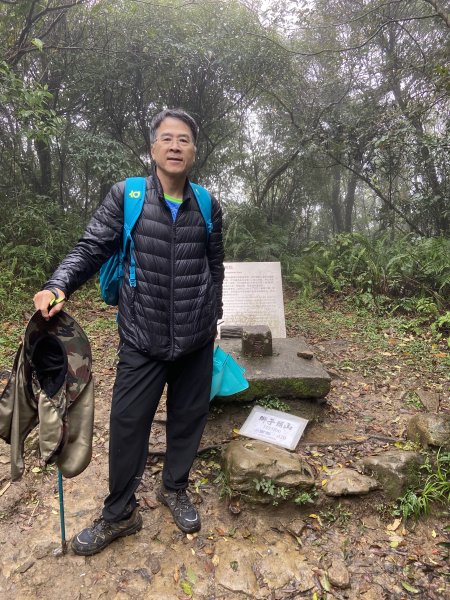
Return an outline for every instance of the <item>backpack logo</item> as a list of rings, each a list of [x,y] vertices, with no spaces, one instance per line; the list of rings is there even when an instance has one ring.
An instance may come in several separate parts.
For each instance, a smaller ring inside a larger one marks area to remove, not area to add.
[[[141,196],[141,192],[137,190],[134,190],[129,193],[129,197],[130,197],[134,199],[139,199]]]

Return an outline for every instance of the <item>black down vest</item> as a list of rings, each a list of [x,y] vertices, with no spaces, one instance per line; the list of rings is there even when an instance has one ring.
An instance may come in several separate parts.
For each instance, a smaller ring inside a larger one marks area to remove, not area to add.
[[[213,230],[207,242],[205,223],[191,188],[186,182],[183,202],[174,223],[169,209],[165,203],[161,186],[155,175],[147,178],[146,196],[142,211],[133,233],[135,252],[137,285],[132,289],[128,283],[128,261],[125,265],[125,279],[120,292],[118,321],[120,338],[123,342],[155,358],[171,361],[203,346],[215,336],[217,319],[222,317],[222,284],[224,275],[221,209],[216,199],[212,198],[212,214]],[[123,207],[124,181],[114,185],[91,219],[83,235],[75,247],[61,263],[44,287],[59,287],[68,296],[92,276],[116,249],[120,243],[123,224]]]

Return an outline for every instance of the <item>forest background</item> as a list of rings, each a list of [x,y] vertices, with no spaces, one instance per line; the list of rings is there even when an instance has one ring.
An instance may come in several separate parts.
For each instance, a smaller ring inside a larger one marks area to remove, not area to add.
[[[210,189],[223,203],[227,260],[281,261],[285,280],[302,299],[331,295],[364,310],[413,316],[419,324],[428,327],[439,344],[447,341],[450,328],[449,42],[450,3],[443,0],[349,0],[281,1],[91,0],[0,0],[0,172],[0,312],[3,321],[23,318],[24,307],[31,310],[31,298],[80,235],[89,218],[114,182],[150,171],[148,125],[153,114],[166,107],[182,107],[195,116],[201,128],[194,178]]]

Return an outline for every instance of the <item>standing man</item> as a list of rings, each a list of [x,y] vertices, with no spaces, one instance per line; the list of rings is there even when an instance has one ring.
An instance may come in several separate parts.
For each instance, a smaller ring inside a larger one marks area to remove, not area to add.
[[[154,173],[147,180],[145,202],[133,233],[137,285],[131,288],[127,283],[128,261],[120,292],[118,322],[120,340],[119,359],[111,406],[109,451],[109,494],[105,500],[101,517],[72,539],[72,548],[76,554],[90,555],[100,551],[116,538],[136,533],[143,525],[135,495],[146,465],[150,428],[164,387],[167,382],[167,448],[158,499],[169,508],[177,526],[186,533],[200,530],[200,517],[186,494],[190,470],[196,455],[207,418],[212,374],[213,350],[217,319],[222,316],[223,253],[221,208],[212,197],[212,231],[208,238],[204,220],[187,177],[195,159],[198,126],[190,115],[179,109],[163,111],[154,117],[150,127],[151,156],[155,165]],[[36,307],[47,320],[63,308],[65,299],[95,273],[119,246],[122,234],[124,206],[124,181],[113,186],[93,216],[82,237],[34,299]]]

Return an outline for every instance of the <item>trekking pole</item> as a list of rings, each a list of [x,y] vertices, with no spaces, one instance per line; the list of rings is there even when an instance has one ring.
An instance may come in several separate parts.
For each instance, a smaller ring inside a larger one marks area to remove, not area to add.
[[[60,518],[61,540],[61,553],[65,554],[67,547],[67,543],[65,535],[65,523],[64,504],[63,481],[62,474],[58,468],[58,490],[59,498]]]

